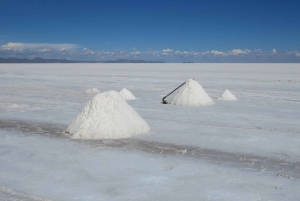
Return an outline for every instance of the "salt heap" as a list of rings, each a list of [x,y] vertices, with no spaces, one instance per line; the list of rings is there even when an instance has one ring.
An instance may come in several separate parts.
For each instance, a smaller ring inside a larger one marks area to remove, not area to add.
[[[90,89],[86,89],[84,92],[87,94],[92,94],[100,92],[97,88],[88,88]]]
[[[239,100],[227,89],[216,99],[221,100],[226,100],[230,101],[235,100]]]
[[[120,94],[123,98],[123,99],[128,100],[133,100],[137,98],[130,92],[130,91],[125,88],[124,88],[119,92]]]
[[[215,103],[214,102],[208,95],[202,87],[198,82],[192,79],[190,79],[186,81],[184,85],[177,90],[173,96],[168,102],[170,104],[176,105],[191,106],[201,106],[212,105]]]
[[[147,133],[150,129],[149,125],[140,117],[132,107],[128,105],[118,92],[114,91],[108,91],[101,93],[97,94],[91,101],[89,101],[82,111],[77,117],[69,126],[66,130],[66,133],[70,134],[74,139],[117,139],[130,137],[138,134]]]

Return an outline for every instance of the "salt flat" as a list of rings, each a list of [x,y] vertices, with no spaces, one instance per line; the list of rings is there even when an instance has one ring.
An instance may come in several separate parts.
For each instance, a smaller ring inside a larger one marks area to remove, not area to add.
[[[23,200],[40,199],[46,198],[52,200],[228,200],[297,200],[300,195],[298,191],[300,175],[300,64],[295,64],[0,64],[0,185],[19,193]],[[138,100],[127,102],[147,121],[151,128],[149,133],[124,140],[88,141],[72,140],[61,133],[71,122],[93,96],[83,92],[89,88],[96,88],[101,91],[129,89]],[[179,85],[189,78],[193,78],[200,83],[210,97],[214,99],[216,105],[201,107],[188,107],[161,104],[161,99]],[[239,100],[232,102],[216,100],[225,89],[229,89]],[[16,196],[0,190],[0,197]],[[38,198],[27,197],[22,194],[38,196]]]

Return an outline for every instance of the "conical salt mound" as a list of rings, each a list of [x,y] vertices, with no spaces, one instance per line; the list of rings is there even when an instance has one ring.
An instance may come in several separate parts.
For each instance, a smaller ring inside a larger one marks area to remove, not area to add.
[[[235,100],[239,100],[227,89],[216,99],[221,100],[226,100],[230,101]]]
[[[191,106],[201,106],[212,105],[215,103],[214,102],[208,95],[202,87],[198,82],[192,79],[188,79],[183,86],[178,89],[168,102],[170,104],[176,105]]]
[[[128,100],[133,100],[137,98],[130,92],[130,91],[125,88],[124,88],[119,92],[120,94],[123,98],[123,99]]]
[[[91,88],[87,89],[84,91],[86,94],[90,94],[99,93],[100,91],[96,88]]]
[[[132,107],[128,105],[118,92],[114,91],[106,91],[108,92],[99,93],[89,102],[87,104],[82,111],[77,117],[69,126],[66,130],[66,133],[68,133],[75,139],[117,139],[130,137],[138,134],[147,133],[150,129],[149,125],[140,117]]]

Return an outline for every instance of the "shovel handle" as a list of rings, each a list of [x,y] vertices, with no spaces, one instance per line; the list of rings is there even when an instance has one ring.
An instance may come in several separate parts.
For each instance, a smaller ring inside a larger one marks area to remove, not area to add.
[[[186,83],[185,81],[184,83],[183,83],[171,92],[167,95],[164,97],[163,96],[162,103],[164,104],[168,104],[168,102],[164,99],[166,98],[178,89]]]

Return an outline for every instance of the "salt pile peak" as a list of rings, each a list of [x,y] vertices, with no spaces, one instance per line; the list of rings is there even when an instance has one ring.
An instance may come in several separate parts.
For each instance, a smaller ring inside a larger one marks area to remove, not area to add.
[[[123,98],[123,99],[128,100],[135,100],[136,98],[130,91],[125,88],[124,88],[119,92],[120,94]]]
[[[89,94],[99,93],[100,91],[96,88],[88,88],[90,89],[86,89],[84,92],[84,93]]]
[[[198,82],[192,79],[190,79],[185,82],[185,84],[178,89],[168,102],[169,104],[187,106],[201,106],[212,105],[215,103],[214,102],[209,96]]]
[[[239,100],[227,89],[216,99],[221,100],[230,100],[228,101],[235,100]]]
[[[109,91],[97,94],[91,101],[89,101],[82,111],[78,115],[76,119],[72,122],[66,130],[66,133],[70,134],[74,139],[116,139],[127,138],[139,134],[145,133],[151,130],[149,126],[136,112],[121,96],[118,92],[114,91]]]

